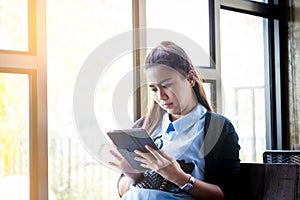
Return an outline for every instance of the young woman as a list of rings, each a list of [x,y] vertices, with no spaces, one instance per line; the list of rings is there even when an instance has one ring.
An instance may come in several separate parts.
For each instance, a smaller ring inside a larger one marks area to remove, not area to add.
[[[147,171],[142,173],[133,169],[124,158],[112,150],[111,154],[121,162],[118,163],[110,162],[111,165],[120,169],[123,173],[119,180],[118,188],[120,196],[124,199],[134,200],[173,199],[179,200],[210,199],[238,199],[238,186],[240,166],[238,137],[230,121],[221,115],[215,114],[206,97],[200,76],[183,49],[171,42],[165,41],[151,51],[148,55],[145,62],[145,72],[149,89],[151,90],[153,101],[147,115],[137,122],[136,126],[141,127],[147,130],[160,149],[160,151],[155,151],[151,147],[146,146],[150,153],[144,153],[138,150],[134,151],[140,156],[135,157]]]

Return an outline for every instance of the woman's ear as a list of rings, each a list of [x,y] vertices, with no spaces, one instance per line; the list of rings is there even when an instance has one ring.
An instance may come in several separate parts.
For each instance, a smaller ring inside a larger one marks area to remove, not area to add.
[[[187,79],[190,84],[192,88],[193,86],[194,88],[195,82],[195,78],[194,80],[195,74],[193,70],[191,70],[188,72]]]

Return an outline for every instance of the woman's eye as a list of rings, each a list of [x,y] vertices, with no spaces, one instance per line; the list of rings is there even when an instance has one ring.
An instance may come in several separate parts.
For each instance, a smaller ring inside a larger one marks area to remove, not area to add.
[[[155,88],[150,88],[151,93],[152,92],[156,92],[158,90]]]
[[[164,88],[168,88],[171,87],[171,84],[166,84],[161,86]]]

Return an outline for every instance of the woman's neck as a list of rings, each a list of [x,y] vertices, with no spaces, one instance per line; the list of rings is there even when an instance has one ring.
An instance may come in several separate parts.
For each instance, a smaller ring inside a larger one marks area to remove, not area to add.
[[[186,115],[192,111],[198,104],[198,102],[194,102],[196,103],[194,104],[186,110],[186,111],[179,114],[169,114],[169,118],[171,122],[172,122]]]

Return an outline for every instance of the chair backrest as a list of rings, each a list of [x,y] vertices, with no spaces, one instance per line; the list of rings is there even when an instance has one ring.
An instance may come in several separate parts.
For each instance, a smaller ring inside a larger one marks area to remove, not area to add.
[[[241,163],[241,180],[239,189],[241,192],[243,200],[287,200],[300,200],[300,165],[296,164],[281,164],[277,163],[275,164],[269,163],[265,164],[261,163]]]
[[[300,151],[298,150],[268,150],[263,153],[263,162],[266,163],[277,163],[294,164],[299,164],[300,166]]]

